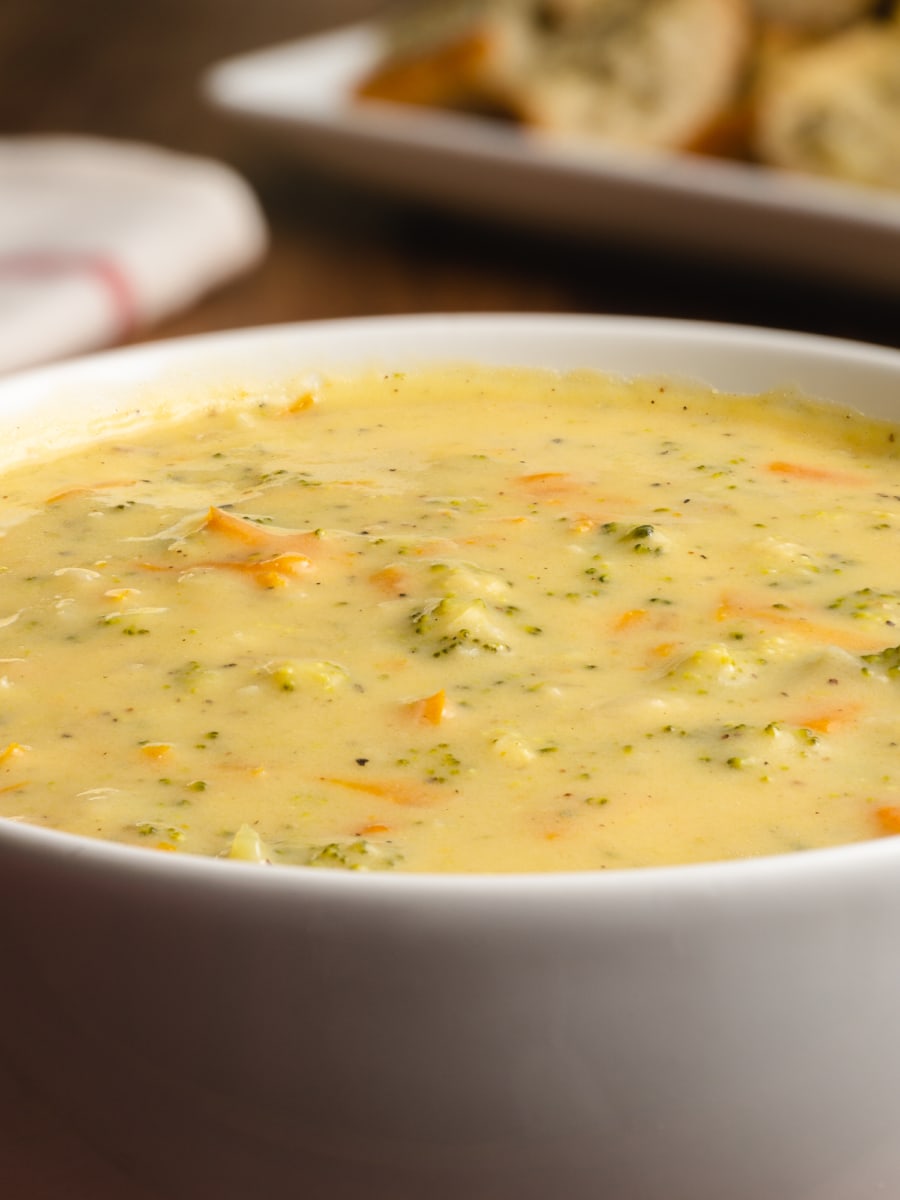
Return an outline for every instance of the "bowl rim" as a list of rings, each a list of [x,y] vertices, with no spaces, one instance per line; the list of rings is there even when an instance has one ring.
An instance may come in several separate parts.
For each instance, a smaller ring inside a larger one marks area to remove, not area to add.
[[[0,406],[8,389],[36,390],[61,379],[75,379],[98,371],[105,376],[110,368],[116,375],[121,368],[170,363],[183,366],[198,351],[205,355],[222,347],[246,348],[257,342],[290,343],[293,339],[332,335],[342,340],[349,335],[384,330],[399,332],[410,330],[451,334],[508,331],[523,335],[533,328],[540,332],[568,331],[572,333],[615,332],[619,337],[673,344],[706,345],[712,340],[728,342],[741,349],[770,349],[774,347],[815,356],[896,370],[900,364],[900,348],[844,336],[725,321],[644,315],[542,311],[479,311],[475,310],[369,315],[271,323],[184,335],[102,349],[42,365],[25,368],[0,377]]]
[[[484,900],[593,894],[606,897],[706,896],[734,891],[814,888],[842,877],[862,878],[880,870],[900,872],[900,836],[772,855],[639,868],[541,872],[426,872],[332,871],[299,867],[264,869],[255,864],[211,857],[189,854],[148,853],[145,848],[39,826],[0,816],[0,859],[9,854],[48,859],[77,871],[124,873],[157,879],[164,887],[174,882],[320,896],[427,894],[428,898]],[[321,338],[351,344],[355,335],[432,333],[447,337],[446,363],[453,359],[452,340],[459,335],[560,334],[585,337],[600,333],[639,343],[708,347],[713,343],[739,351],[780,351],[895,375],[900,390],[900,349],[840,337],[716,321],[620,315],[525,312],[431,313],[351,317],[273,324],[183,336],[111,349],[22,371],[0,378],[0,408],[17,395],[20,409],[55,386],[95,380],[131,387],[154,379],[143,374],[208,362],[219,350],[241,351]]]

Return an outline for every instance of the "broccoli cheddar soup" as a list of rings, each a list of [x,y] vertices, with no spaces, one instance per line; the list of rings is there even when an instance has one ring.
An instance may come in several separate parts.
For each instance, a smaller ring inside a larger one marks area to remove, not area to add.
[[[7,817],[160,850],[324,868],[400,871],[536,871],[605,869],[775,854],[900,832],[900,458],[893,427],[791,396],[731,397],[675,383],[506,370],[454,368],[416,374],[325,379],[222,401],[45,461],[8,468],[0,486],[0,812]]]

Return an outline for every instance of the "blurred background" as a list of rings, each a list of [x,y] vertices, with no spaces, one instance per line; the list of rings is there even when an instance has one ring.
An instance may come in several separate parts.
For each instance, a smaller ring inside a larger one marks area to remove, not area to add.
[[[220,287],[197,304],[137,333],[154,337],[273,322],[360,314],[466,310],[543,310],[683,316],[803,329],[899,345],[897,297],[851,287],[665,252],[620,246],[614,239],[570,237],[565,231],[508,229],[502,221],[454,216],[320,173],[203,101],[198,84],[204,71],[219,60],[377,14],[386,7],[375,0],[113,0],[5,0],[0,7],[0,129],[3,135],[68,132],[139,141],[218,159],[236,167],[258,195],[272,236],[269,253],[251,272]]]

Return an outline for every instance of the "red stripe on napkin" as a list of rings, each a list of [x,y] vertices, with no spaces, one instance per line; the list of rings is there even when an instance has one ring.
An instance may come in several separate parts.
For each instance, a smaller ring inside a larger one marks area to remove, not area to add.
[[[59,252],[35,252],[0,255],[0,276],[47,277],[80,274],[91,277],[101,285],[111,300],[117,328],[115,334],[121,339],[132,333],[138,322],[139,311],[135,292],[126,274],[114,260],[100,255]]]

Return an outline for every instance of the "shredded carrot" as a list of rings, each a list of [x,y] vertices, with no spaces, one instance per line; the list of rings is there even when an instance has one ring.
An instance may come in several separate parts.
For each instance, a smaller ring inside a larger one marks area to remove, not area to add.
[[[478,532],[459,540],[462,546],[475,546],[489,548],[493,548],[511,541],[511,535],[521,532],[533,524],[534,517],[524,514],[519,514],[512,516],[487,519],[482,523]]]
[[[814,732],[827,733],[838,727],[845,726],[853,723],[863,708],[861,704],[843,705],[839,708],[807,715],[800,719],[792,720],[791,723],[801,728],[809,729]]]
[[[0,787],[0,794],[8,793],[25,789],[28,785],[27,782],[20,782]]]
[[[796,479],[851,484],[859,484],[867,482],[864,477],[834,470],[796,462],[779,460],[767,463],[767,470],[772,473]]]
[[[366,836],[381,833],[389,832],[391,826],[381,823],[372,823],[363,827],[358,833],[362,836]]]
[[[746,601],[737,601],[725,596],[716,609],[715,617],[718,622],[736,618],[742,618],[754,621],[828,645],[859,651],[868,650],[874,652],[883,646],[883,638],[879,640],[856,629],[851,630],[839,625],[811,619],[794,609],[787,611],[776,609],[769,605]]]
[[[433,725],[441,724],[446,712],[446,694],[443,688],[431,695],[415,701],[405,706],[408,713],[417,719]]]
[[[900,805],[887,805],[879,808],[875,811],[875,816],[883,832],[887,834],[900,834]]]
[[[623,631],[643,622],[648,616],[647,610],[638,608],[626,611],[619,616],[613,624],[613,629],[617,631]]]
[[[10,742],[0,753],[0,765],[5,764],[14,759],[21,757],[29,751],[30,747],[17,742]]]
[[[570,477],[566,472],[557,472],[548,471],[517,476],[517,482],[527,485],[543,485],[547,484],[556,485],[556,481],[565,480],[569,481]]]
[[[100,491],[133,486],[138,481],[134,479],[126,479],[124,480],[116,480],[88,485],[75,485],[47,497],[45,503],[54,504],[74,496],[91,494]]]
[[[241,516],[227,512],[220,508],[213,506],[208,511],[203,528],[212,532],[219,533],[236,540],[254,545],[268,544],[272,538],[272,534],[262,526]]]
[[[311,391],[306,391],[297,396],[285,409],[285,413],[291,415],[309,411],[316,405],[317,401],[316,395]]]
[[[672,655],[676,647],[677,643],[671,642],[664,642],[652,647],[650,653],[655,656],[661,658],[667,658]]]
[[[410,580],[408,574],[400,567],[393,565],[389,565],[373,573],[370,577],[371,582],[380,590],[390,595],[400,596],[409,590]]]
[[[313,565],[309,557],[300,553],[282,553],[266,559],[234,560],[206,560],[196,563],[164,564],[140,563],[141,569],[157,572],[169,572],[176,571],[182,575],[195,570],[224,570],[237,572],[251,577],[261,586],[269,589],[286,586],[290,579],[296,577]]]
[[[412,553],[417,557],[434,557],[453,554],[459,547],[456,541],[445,538],[436,539],[420,543],[413,548]]]
[[[430,798],[426,790],[404,780],[395,781],[381,780],[355,780],[336,777],[322,777],[322,782],[390,800],[400,805],[412,805],[428,803]]]
[[[166,757],[170,754],[173,748],[171,743],[158,742],[154,743],[146,743],[141,748],[141,752],[145,757],[156,760]]]
[[[261,765],[244,761],[227,760],[221,763],[221,770],[229,772],[257,778],[264,777],[267,773],[266,768]]]
[[[323,546],[322,538],[316,532],[276,529],[259,524],[243,516],[211,507],[201,529],[222,534],[233,541],[260,549],[284,551],[297,550],[312,556],[321,551]]]
[[[142,570],[185,573],[195,569],[212,569],[238,571],[253,577],[260,586],[270,589],[286,586],[290,579],[298,575],[311,566],[314,558],[318,560],[323,551],[322,539],[316,532],[272,529],[258,524],[250,519],[213,506],[208,511],[201,529],[220,535],[247,548],[250,557],[203,560],[195,563],[159,564],[143,562],[139,564]],[[269,557],[260,558],[255,555],[267,551],[271,552]]]
[[[567,473],[547,471],[522,475],[515,477],[514,482],[535,497],[553,498],[564,495],[585,491],[585,485]]]
[[[395,655],[387,658],[377,660],[373,665],[380,671],[390,674],[404,670],[410,665],[410,661],[407,657],[399,655]]]
[[[290,579],[296,577],[311,566],[311,561],[306,555],[295,553],[285,553],[256,563],[240,564],[222,564],[227,568],[236,569],[251,576],[259,586],[269,589],[286,586]]]

